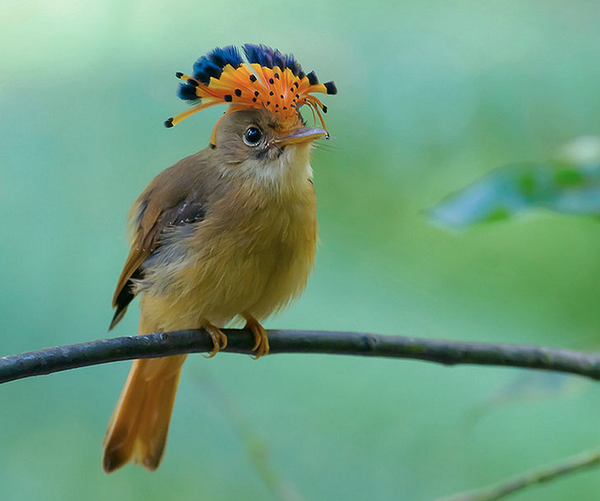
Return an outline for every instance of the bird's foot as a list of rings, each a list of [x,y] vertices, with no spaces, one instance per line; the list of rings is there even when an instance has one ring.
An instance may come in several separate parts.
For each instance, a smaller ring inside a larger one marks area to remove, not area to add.
[[[213,344],[213,348],[212,352],[208,355],[203,355],[207,358],[211,358],[215,356],[220,350],[226,348],[227,344],[227,337],[220,329],[210,323],[206,323],[203,327],[209,334],[212,340]]]
[[[245,314],[246,324],[245,328],[251,331],[254,335],[255,343],[253,350],[257,352],[254,357],[255,360],[259,358],[264,355],[268,355],[270,350],[268,338],[266,330],[262,326],[254,317],[248,314]]]

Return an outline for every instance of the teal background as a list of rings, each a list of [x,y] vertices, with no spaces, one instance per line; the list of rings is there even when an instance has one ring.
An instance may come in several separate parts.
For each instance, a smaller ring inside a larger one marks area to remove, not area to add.
[[[0,355],[106,337],[113,288],[127,253],[125,218],[128,207],[153,176],[176,161],[204,147],[220,109],[206,110],[171,130],[163,129],[162,120],[186,108],[177,98],[174,71],[189,71],[194,60],[215,46],[259,41],[296,54],[303,67],[337,83],[339,95],[325,97],[332,140],[315,151],[313,164],[319,204],[321,243],[315,272],[303,297],[284,313],[269,321],[267,327],[352,330],[456,339],[530,343],[579,349],[597,349],[600,338],[600,228],[597,221],[545,213],[462,232],[449,232],[429,224],[425,212],[439,200],[497,166],[521,160],[545,161],[563,142],[600,131],[600,4],[596,1],[344,1],[291,3],[110,0],[1,0],[0,11]],[[424,501],[497,481],[600,443],[600,394],[596,386],[583,380],[504,369],[472,367],[444,368],[419,362],[285,354],[255,361],[223,353],[211,361],[193,355],[185,365],[164,463],[153,475],[132,465],[108,477],[99,468],[105,427],[130,365],[112,364],[11,383],[0,388],[0,500],[16,500],[391,500]],[[588,472],[513,496],[515,501],[597,500],[600,495],[600,474]],[[136,333],[137,307],[133,307],[114,335]]]

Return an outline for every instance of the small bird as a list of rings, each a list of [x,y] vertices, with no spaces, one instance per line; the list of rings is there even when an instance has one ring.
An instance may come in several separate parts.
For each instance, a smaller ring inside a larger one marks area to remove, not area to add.
[[[230,104],[213,130],[208,147],[184,159],[157,175],[134,203],[129,215],[132,228],[132,245],[113,297],[114,316],[109,331],[122,319],[135,295],[141,295],[138,334],[203,328],[210,334],[214,347],[209,358],[227,346],[227,338],[220,329],[231,322],[242,321],[254,336],[255,359],[269,353],[269,339],[260,322],[286,305],[303,291],[314,263],[317,237],[316,202],[310,162],[311,143],[320,138],[330,138],[321,115],[328,110],[313,93],[337,94],[334,82],[320,84],[314,72],[305,74],[295,58],[263,45],[245,44],[242,52],[233,46],[217,48],[195,61],[192,76],[179,73],[179,97],[195,105],[164,123],[169,128],[198,111],[221,103]],[[110,421],[104,442],[103,470],[109,473],[132,461],[154,471],[162,459],[181,369],[186,355],[135,360]],[[321,127],[307,127],[299,109],[306,104]]]

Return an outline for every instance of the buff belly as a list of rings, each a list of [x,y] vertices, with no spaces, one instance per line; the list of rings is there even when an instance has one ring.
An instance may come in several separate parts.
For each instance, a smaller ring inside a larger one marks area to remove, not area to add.
[[[317,236],[314,192],[311,185],[305,192],[291,200],[282,199],[248,208],[241,214],[235,214],[226,219],[227,213],[223,207],[219,212],[222,216],[207,217],[205,221],[173,230],[158,253],[149,258],[144,268],[145,279],[140,285],[142,314],[146,322],[160,330],[197,328],[207,321],[220,327],[247,312],[260,321],[285,306],[304,289],[314,263]],[[231,227],[223,231],[224,223]]]

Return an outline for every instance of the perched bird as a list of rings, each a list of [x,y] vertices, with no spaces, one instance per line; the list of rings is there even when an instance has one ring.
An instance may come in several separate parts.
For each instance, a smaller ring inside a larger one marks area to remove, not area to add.
[[[317,236],[316,203],[310,163],[310,147],[313,140],[329,137],[323,121],[324,105],[313,93],[336,94],[334,82],[319,83],[314,71],[306,75],[294,57],[262,45],[243,45],[246,62],[236,46],[217,48],[195,61],[192,76],[176,73],[181,82],[178,96],[195,104],[192,108],[164,122],[170,128],[197,111],[225,102],[230,105],[213,130],[208,147],[178,162],[155,177],[134,204],[129,215],[133,229],[132,246],[117,285],[113,300],[115,311],[110,330],[121,320],[134,296],[141,294],[139,335],[155,332],[204,328],[214,341],[213,356],[228,343],[220,328],[233,321],[242,320],[255,337],[255,359],[269,353],[269,340],[260,321],[282,308],[303,291],[314,263]],[[151,470],[157,469],[163,454],[181,368],[186,355],[134,361],[108,427],[104,443],[103,470],[111,472],[132,460]],[[299,112],[305,104],[322,127],[308,128]]]

